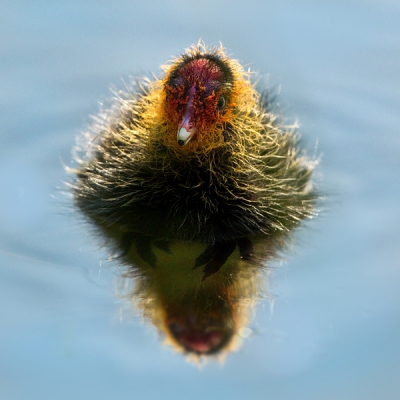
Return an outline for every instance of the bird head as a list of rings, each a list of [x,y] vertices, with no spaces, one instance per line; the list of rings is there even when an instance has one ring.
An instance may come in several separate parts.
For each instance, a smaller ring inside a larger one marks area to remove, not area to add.
[[[201,134],[216,126],[222,126],[232,108],[231,99],[231,92],[233,84],[232,73],[228,65],[215,55],[199,53],[193,56],[186,56],[172,69],[164,86],[166,98],[165,105],[165,114],[168,120],[177,127],[177,143],[181,146],[185,146],[192,140],[200,138]]]
[[[191,47],[171,64],[164,67],[166,73],[162,83],[163,118],[167,125],[166,142],[172,146],[183,151],[201,152],[223,145],[228,139],[228,126],[234,124],[235,116],[244,109],[249,109],[253,107],[255,99],[255,92],[248,76],[237,61],[233,60],[226,56],[222,47],[208,50],[201,43],[196,46]]]

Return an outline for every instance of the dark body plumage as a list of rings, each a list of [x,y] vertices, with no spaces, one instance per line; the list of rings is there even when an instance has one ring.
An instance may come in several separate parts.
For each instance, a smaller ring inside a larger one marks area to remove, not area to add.
[[[188,49],[184,55],[165,67],[166,73],[162,79],[153,81],[144,80],[136,82],[129,93],[120,93],[111,109],[100,116],[93,130],[89,161],[81,161],[73,193],[78,207],[109,235],[117,236],[127,249],[134,240],[145,260],[152,265],[152,250],[142,250],[151,242],[167,248],[170,241],[190,241],[208,244],[208,261],[218,260],[218,254],[231,253],[238,244],[241,257],[252,257],[251,242],[256,235],[272,236],[289,231],[303,219],[314,214],[315,194],[311,188],[310,177],[315,164],[299,154],[298,139],[293,128],[282,125],[276,115],[272,113],[266,95],[260,95],[251,83],[249,73],[244,72],[240,64],[226,56],[222,48],[208,50],[200,45]],[[196,107],[203,108],[196,123],[198,127],[190,142],[183,146],[176,141],[177,126],[172,113],[179,113],[177,121],[185,117],[190,102],[191,117]],[[199,82],[208,69],[215,68],[204,78],[206,82]],[[219,269],[226,259],[225,255],[220,257]],[[207,276],[218,270],[214,265],[212,271]],[[195,95],[192,107],[192,91]]]

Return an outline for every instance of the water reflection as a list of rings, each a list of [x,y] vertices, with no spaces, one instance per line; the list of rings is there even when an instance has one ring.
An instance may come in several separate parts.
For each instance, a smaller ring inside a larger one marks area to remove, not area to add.
[[[263,275],[267,261],[274,256],[282,241],[282,236],[270,237],[260,235],[252,239],[252,255],[246,259],[242,257],[238,246],[219,271],[204,279],[204,268],[196,268],[198,258],[207,253],[210,246],[193,242],[176,242],[159,244],[155,241],[150,241],[149,248],[153,262],[151,266],[141,255],[141,242],[126,242],[123,237],[113,237],[113,241],[120,247],[121,254],[120,261],[127,265],[125,279],[134,278],[134,290],[125,297],[142,311],[144,316],[162,332],[169,343],[182,352],[203,355],[222,353],[237,348],[246,332],[245,328],[252,314],[252,309],[259,297],[260,292],[263,288]]]
[[[237,345],[238,334],[246,325],[259,289],[261,271],[283,245],[290,231],[304,219],[313,217],[316,195],[309,181],[315,164],[300,153],[296,128],[284,124],[276,114],[267,94],[260,94],[252,83],[250,74],[236,61],[226,56],[223,47],[208,49],[200,43],[186,50],[184,55],[163,67],[165,74],[161,79],[136,81],[127,91],[118,93],[111,109],[100,115],[88,136],[90,144],[82,146],[87,160],[80,160],[73,189],[77,205],[119,251],[121,263],[126,264],[126,277],[136,276],[136,287],[132,295],[146,317],[181,351],[198,355],[208,355],[226,352]]]

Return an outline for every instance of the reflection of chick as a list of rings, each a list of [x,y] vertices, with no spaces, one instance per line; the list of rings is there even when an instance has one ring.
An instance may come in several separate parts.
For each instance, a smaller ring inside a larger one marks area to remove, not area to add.
[[[207,244],[205,251],[199,255],[193,267],[203,267],[203,280],[218,271],[237,246],[240,251],[240,256],[245,259],[251,258],[252,250],[251,236],[259,233],[267,235],[287,231],[296,226],[303,218],[312,216],[315,197],[308,182],[314,165],[301,156],[296,146],[297,138],[292,129],[279,125],[277,119],[268,109],[266,97],[257,93],[250,81],[249,73],[245,72],[238,62],[227,57],[222,48],[207,49],[200,44],[188,49],[183,55],[164,67],[165,75],[161,80],[138,82],[133,92],[120,94],[112,110],[103,114],[94,130],[98,141],[94,146],[93,157],[90,161],[81,163],[74,191],[76,202],[82,211],[104,229],[125,233],[125,244],[130,245],[134,240],[144,260],[154,267],[157,263],[152,248],[168,246],[168,241],[193,241]]]
[[[202,271],[191,267],[206,245],[194,242],[172,243],[169,252],[155,247],[154,252],[157,262],[155,269],[147,264],[138,253],[137,246],[132,246],[124,256],[125,264],[137,266],[133,271],[128,271],[126,275],[129,279],[133,273],[135,280],[135,290],[127,292],[126,298],[140,308],[146,318],[150,321],[164,334],[168,344],[172,344],[177,350],[199,356],[224,353],[237,347],[240,342],[240,333],[249,321],[253,305],[258,296],[262,281],[260,274],[262,270],[261,265],[273,256],[280,242],[278,238],[256,237],[254,241],[254,253],[252,262],[240,258],[239,248],[235,250],[218,273],[202,282]]]
[[[155,297],[162,300],[165,312],[163,323],[170,335],[187,350],[197,353],[212,353],[226,345],[238,324],[224,323],[209,334],[203,325],[225,308],[216,301],[208,315],[191,311],[209,298],[226,298],[229,305],[225,320],[235,319],[235,305],[230,300],[233,289],[224,280],[240,279],[240,273],[232,273],[231,269],[253,265],[274,251],[266,249],[277,237],[281,238],[303,219],[313,215],[315,195],[311,188],[310,179],[314,164],[299,154],[296,135],[290,127],[283,126],[269,108],[267,97],[258,93],[240,64],[226,55],[223,48],[206,49],[203,44],[198,44],[164,67],[165,74],[162,79],[137,81],[129,93],[120,93],[111,110],[101,115],[93,129],[90,161],[81,161],[74,187],[74,195],[78,207],[124,251],[125,262],[145,271],[142,275],[153,274],[154,291],[169,291],[174,294],[158,293]],[[188,305],[187,296],[205,288],[206,295]],[[165,256],[183,262],[168,271],[167,265],[176,265]]]

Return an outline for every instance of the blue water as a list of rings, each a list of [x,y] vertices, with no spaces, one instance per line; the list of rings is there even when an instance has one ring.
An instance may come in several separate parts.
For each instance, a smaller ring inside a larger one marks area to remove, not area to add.
[[[398,399],[400,395],[400,211],[400,73],[400,3],[396,1],[309,1],[241,2],[204,0],[196,3],[179,1],[51,2],[3,1],[0,6],[0,141],[0,322],[0,399],[7,399],[264,399]],[[68,177],[62,165],[69,165],[76,135],[90,122],[89,116],[98,111],[98,102],[108,99],[111,84],[121,87],[131,74],[160,73],[158,66],[202,37],[207,44],[221,41],[233,56],[264,76],[270,87],[280,88],[280,101],[286,115],[299,121],[306,146],[321,158],[316,181],[327,195],[321,216],[296,233],[295,246],[282,265],[275,265],[270,276],[268,293],[275,296],[272,313],[268,300],[259,305],[252,327],[253,334],[238,351],[228,356],[223,366],[214,362],[199,369],[161,344],[157,333],[116,296],[116,269],[106,261],[107,253],[74,212],[69,198],[58,189]]]

